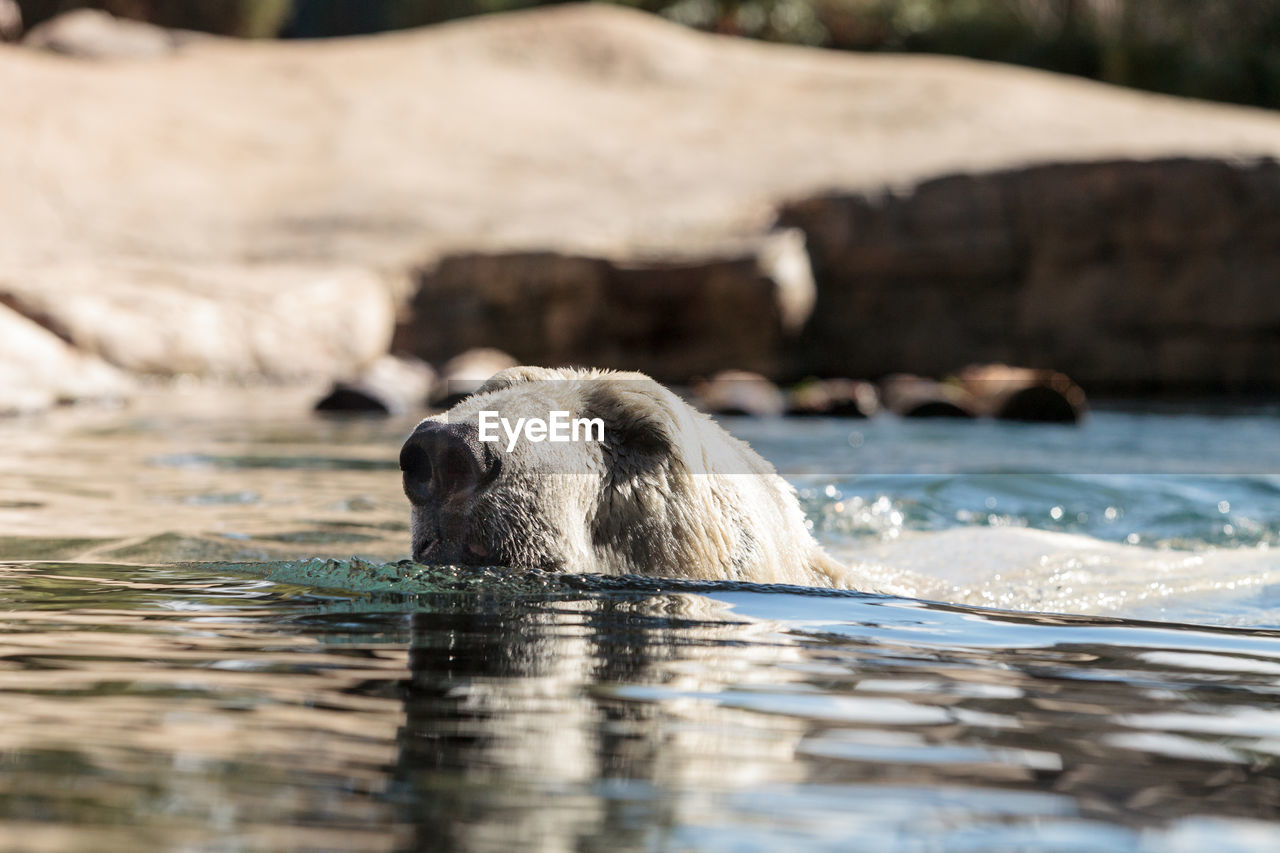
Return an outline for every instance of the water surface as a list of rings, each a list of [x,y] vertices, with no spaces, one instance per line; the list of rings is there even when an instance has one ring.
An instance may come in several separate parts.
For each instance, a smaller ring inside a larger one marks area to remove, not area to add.
[[[0,848],[20,850],[1072,850],[1275,850],[1280,842],[1280,600],[1271,548],[1280,529],[1280,450],[1273,413],[1096,413],[1082,430],[965,423],[733,422],[800,487],[814,529],[830,550],[883,580],[887,596],[745,585],[500,574],[397,564],[407,556],[407,509],[395,475],[396,450],[412,421],[326,421],[304,415],[301,399],[248,394],[0,423]]]

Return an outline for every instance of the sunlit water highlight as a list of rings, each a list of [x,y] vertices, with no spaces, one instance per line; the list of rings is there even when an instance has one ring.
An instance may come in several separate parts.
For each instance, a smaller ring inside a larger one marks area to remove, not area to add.
[[[1,423],[0,430],[0,848],[19,850],[1064,850],[1275,850],[1280,838],[1280,602],[1273,545],[1280,530],[1280,452],[1274,412],[1210,416],[1100,412],[1081,430],[964,423],[733,422],[798,485],[818,537],[893,595],[707,583],[528,575],[399,564],[407,552],[406,510],[393,460],[410,421],[320,421],[298,414],[300,401],[249,396]]]

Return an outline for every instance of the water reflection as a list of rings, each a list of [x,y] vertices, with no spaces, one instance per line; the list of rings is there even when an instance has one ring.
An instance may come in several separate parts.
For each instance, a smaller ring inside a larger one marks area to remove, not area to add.
[[[565,601],[516,613],[485,607],[471,596],[436,602],[412,617],[411,675],[398,771],[413,792],[408,818],[421,849],[510,849],[568,850],[651,846],[697,809],[697,799],[762,781],[785,782],[795,780],[794,746],[800,727],[729,709],[709,709],[697,701],[633,702],[619,694],[623,685],[652,685],[693,694],[718,690],[731,681],[767,682],[779,687],[801,676],[775,667],[796,657],[797,647],[767,623],[742,622],[720,604],[695,595]]]
[[[401,648],[357,643],[333,647],[288,626],[289,601],[274,601],[262,582],[186,577],[172,571],[49,565],[4,567],[5,604],[0,630],[0,838],[20,840],[13,849],[108,850],[167,849],[287,849],[303,846],[388,850],[388,807],[381,800],[401,710],[397,697],[363,689],[372,681],[399,681],[405,668]]]
[[[1048,817],[1054,833],[1090,849],[1113,841],[1130,850],[1144,838],[1170,840],[1191,815],[1274,817],[1280,800],[1273,745],[1246,727],[1231,744],[1124,714],[1123,709],[1162,707],[1215,708],[1231,717],[1238,706],[1276,725],[1276,679],[1189,679],[1181,654],[1099,643],[1091,622],[1067,619],[1044,627],[1080,636],[1036,648],[1036,620],[1019,616],[1014,623],[1031,642],[1030,648],[917,648],[909,638],[935,619],[872,618],[873,605],[843,601],[849,621],[830,636],[789,629],[781,622],[726,622],[714,600],[668,596],[561,603],[516,615],[455,598],[414,615],[411,672],[396,775],[407,784],[406,821],[416,826],[415,844],[486,850],[636,848],[779,849],[801,838],[807,844],[892,843],[974,835],[996,845],[1038,837]],[[1165,627],[1134,639],[1196,645]],[[878,637],[897,632],[897,649],[874,639],[854,640],[863,623]],[[1255,638],[1264,657],[1280,655],[1275,638]],[[943,611],[939,623],[973,612]],[[817,819],[810,812],[826,803],[832,812]],[[1223,666],[1237,658],[1215,651]]]
[[[409,595],[328,593],[216,570],[73,564],[9,564],[0,573],[0,831],[42,849],[356,849],[560,850],[995,849],[1179,849],[1211,830],[1243,849],[1273,849],[1280,836],[1280,637],[1273,632],[1195,629],[1109,620],[989,612],[896,599],[704,583],[701,593],[493,582],[460,591]]]

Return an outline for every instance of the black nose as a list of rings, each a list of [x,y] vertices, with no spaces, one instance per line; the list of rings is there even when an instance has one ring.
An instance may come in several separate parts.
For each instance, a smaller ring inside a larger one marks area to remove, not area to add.
[[[450,496],[474,490],[492,479],[498,463],[478,440],[477,431],[471,425],[423,421],[403,445],[400,455],[400,464],[406,496],[415,504],[443,501]]]

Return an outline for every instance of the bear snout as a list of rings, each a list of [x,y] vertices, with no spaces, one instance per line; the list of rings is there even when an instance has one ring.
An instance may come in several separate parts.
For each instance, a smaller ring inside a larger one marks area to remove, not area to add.
[[[414,506],[441,505],[456,497],[468,495],[494,478],[498,464],[497,458],[486,452],[473,425],[428,420],[420,423],[401,449],[400,462],[405,494]]]

